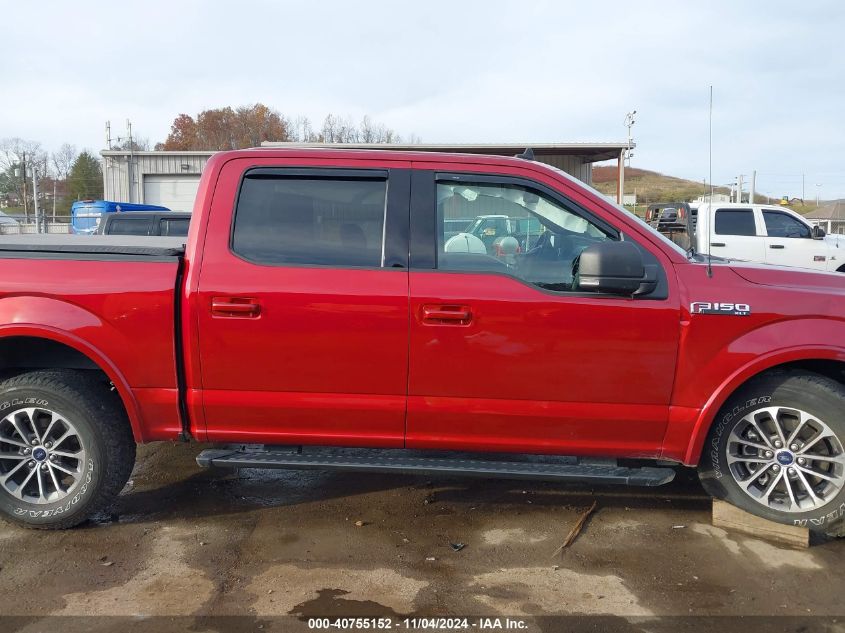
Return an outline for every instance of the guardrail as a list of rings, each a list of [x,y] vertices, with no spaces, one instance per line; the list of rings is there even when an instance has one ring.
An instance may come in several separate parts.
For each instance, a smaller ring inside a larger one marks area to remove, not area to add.
[[[25,234],[34,234],[39,233],[36,223],[0,224],[0,234],[4,235]],[[44,230],[40,231],[41,233],[58,234],[65,234],[70,233],[70,223],[66,222],[47,222]]]
[[[4,214],[5,217],[0,217],[0,235],[31,234],[41,233],[58,234],[66,234],[71,232],[71,224],[72,216],[68,214],[54,214],[45,211],[40,217],[41,228],[40,232],[35,216],[31,213],[27,216],[23,214]],[[97,214],[83,217],[99,217]]]

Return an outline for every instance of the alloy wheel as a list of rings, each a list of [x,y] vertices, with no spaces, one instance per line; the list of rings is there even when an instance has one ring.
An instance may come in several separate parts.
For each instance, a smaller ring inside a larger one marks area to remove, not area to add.
[[[813,511],[824,506],[837,496],[845,484],[845,453],[841,439],[821,420],[806,411],[784,407],[764,407],[747,414],[736,424],[729,436],[725,450],[728,468],[739,487],[755,501],[773,510],[791,513]]]
[[[14,498],[31,504],[48,504],[62,500],[74,491],[82,480],[86,458],[86,451],[82,439],[73,423],[55,411],[39,407],[19,409],[0,419],[0,487]]]

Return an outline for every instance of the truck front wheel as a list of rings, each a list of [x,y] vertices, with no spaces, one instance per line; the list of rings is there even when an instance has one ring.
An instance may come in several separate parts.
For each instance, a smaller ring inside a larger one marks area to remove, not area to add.
[[[108,507],[126,483],[134,465],[135,445],[125,413],[118,398],[101,375],[71,370],[32,371],[0,382],[0,512],[10,521],[26,527],[49,529],[60,529],[74,526]]]
[[[845,386],[822,375],[801,371],[777,371],[755,378],[735,393],[720,411],[707,439],[699,468],[699,476],[706,491],[716,498],[723,499],[749,512],[771,520],[833,534],[841,533],[845,511]]]

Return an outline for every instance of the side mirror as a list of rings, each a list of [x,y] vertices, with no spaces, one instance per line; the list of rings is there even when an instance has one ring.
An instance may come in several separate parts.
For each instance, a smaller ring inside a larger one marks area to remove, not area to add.
[[[644,265],[642,253],[637,246],[630,242],[622,241],[607,241],[591,245],[582,252],[578,261],[577,286],[580,290],[632,296],[653,291],[657,287],[656,271],[653,267]]]
[[[812,227],[811,235],[813,239],[818,240],[824,238],[826,234],[824,230],[818,225]]]

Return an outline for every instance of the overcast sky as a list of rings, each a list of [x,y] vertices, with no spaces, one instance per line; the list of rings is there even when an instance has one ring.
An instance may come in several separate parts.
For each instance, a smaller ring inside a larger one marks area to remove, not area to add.
[[[343,2],[198,1],[2,2],[0,137],[18,136],[39,141],[51,151],[65,141],[99,151],[104,145],[104,122],[110,119],[116,134],[130,117],[136,134],[154,143],[164,139],[176,114],[195,114],[206,108],[262,102],[289,116],[308,115],[316,128],[328,112],[359,118],[366,114],[406,136],[413,133],[426,142],[517,142],[618,141],[626,138],[625,112],[637,109],[633,165],[698,180],[708,176],[708,86],[714,85],[713,180],[720,185],[757,169],[759,192],[801,196],[801,174],[806,173],[806,197],[845,197],[845,2],[760,2],[623,2],[501,1]]]

